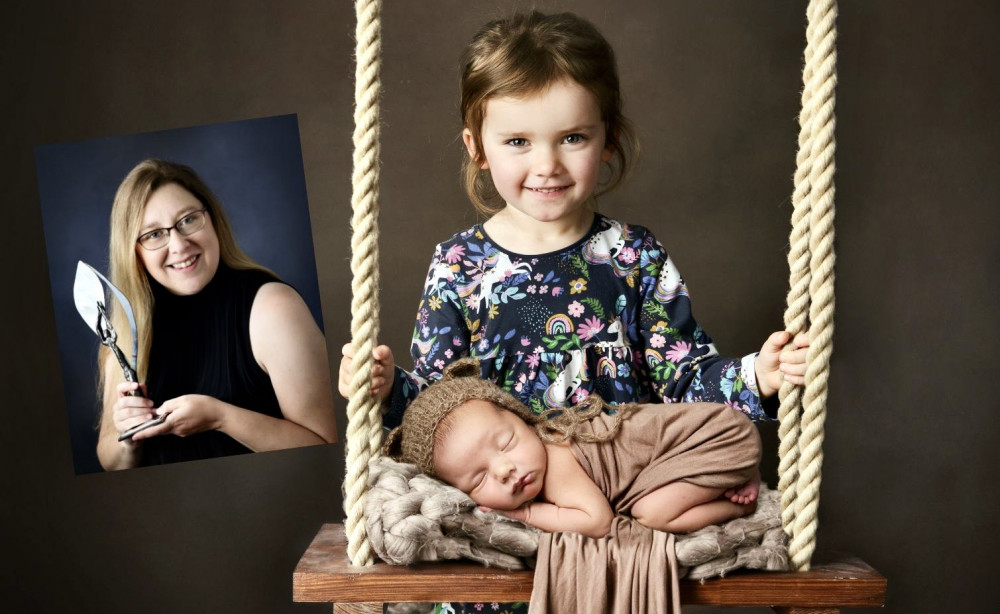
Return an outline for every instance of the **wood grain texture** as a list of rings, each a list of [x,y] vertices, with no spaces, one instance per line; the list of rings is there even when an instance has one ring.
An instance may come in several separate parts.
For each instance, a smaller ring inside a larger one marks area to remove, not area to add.
[[[480,601],[518,602],[530,600],[533,571],[509,571],[485,567],[477,563],[453,562],[424,563],[408,566],[393,566],[381,563],[368,567],[355,567],[350,564],[346,555],[346,540],[342,524],[325,524],[298,563],[293,576],[293,598],[297,602],[366,603],[391,602]],[[683,604],[702,605],[793,608],[777,611],[796,614],[833,612],[842,607],[878,607],[884,604],[886,578],[859,559],[846,556],[820,558],[809,572],[733,572],[726,577],[699,582],[681,581],[681,599]]]

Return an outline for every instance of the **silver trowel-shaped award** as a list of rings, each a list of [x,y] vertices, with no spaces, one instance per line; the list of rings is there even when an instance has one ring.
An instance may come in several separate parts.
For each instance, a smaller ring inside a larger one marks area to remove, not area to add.
[[[136,382],[137,332],[135,320],[131,306],[126,296],[99,272],[80,260],[78,264],[74,285],[74,299],[77,310],[89,328],[97,334],[101,343],[109,348],[121,366],[126,382]],[[127,360],[121,349],[117,345],[117,334],[112,325],[108,314],[106,290],[110,291],[120,304],[128,320],[131,330],[132,348],[131,361]],[[131,438],[135,433],[161,423],[167,418],[163,415],[136,426],[119,435],[118,442]],[[136,389],[131,395],[141,397],[141,393]]]

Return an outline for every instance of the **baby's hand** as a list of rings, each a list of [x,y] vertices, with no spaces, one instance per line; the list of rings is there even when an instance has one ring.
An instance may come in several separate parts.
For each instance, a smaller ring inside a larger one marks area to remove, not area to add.
[[[761,398],[768,398],[777,392],[783,381],[798,385],[805,385],[806,358],[809,344],[809,332],[799,333],[792,341],[790,332],[778,331],[770,335],[763,345],[755,362],[755,366],[758,388]],[[791,339],[792,345],[791,349],[784,349]]]
[[[392,350],[386,345],[379,345],[373,349],[372,353],[374,362],[372,369],[371,393],[382,401],[386,400],[391,392],[395,365]],[[342,358],[339,369],[338,391],[346,399],[350,399],[350,383],[354,373],[353,359],[355,354],[353,345],[349,343],[342,347]]]
[[[496,513],[504,516],[527,524],[530,515],[529,513],[530,505],[526,505],[512,510],[503,510],[495,509],[480,505],[478,508],[481,511],[488,513]]]

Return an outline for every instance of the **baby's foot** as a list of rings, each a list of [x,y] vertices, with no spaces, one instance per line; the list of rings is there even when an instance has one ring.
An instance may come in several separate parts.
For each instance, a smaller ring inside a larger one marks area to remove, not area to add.
[[[751,479],[746,483],[738,487],[727,490],[723,496],[732,502],[743,505],[756,501],[760,490],[761,476],[758,470]]]

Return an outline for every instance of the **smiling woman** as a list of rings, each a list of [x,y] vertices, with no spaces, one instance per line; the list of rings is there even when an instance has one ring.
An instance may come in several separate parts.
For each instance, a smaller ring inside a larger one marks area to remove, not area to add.
[[[119,186],[112,209],[110,235],[111,280],[132,300],[139,338],[139,384],[124,382],[111,352],[102,348],[99,363],[103,407],[97,453],[102,467],[111,470],[326,443],[337,440],[325,340],[300,295],[239,249],[222,205],[195,172],[188,166],[152,159],[137,164]],[[119,441],[123,432],[163,415],[164,422]],[[116,329],[127,339],[129,328],[120,309],[111,314]]]

